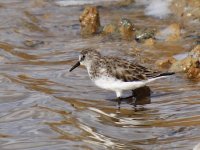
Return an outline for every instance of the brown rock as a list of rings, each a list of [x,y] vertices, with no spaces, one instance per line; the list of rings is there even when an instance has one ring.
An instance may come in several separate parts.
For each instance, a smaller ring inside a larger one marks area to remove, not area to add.
[[[167,41],[176,41],[180,39],[181,31],[180,25],[178,24],[174,24],[176,23],[172,24],[169,26],[170,31],[171,29],[171,35],[170,33],[166,40]]]
[[[187,77],[191,79],[200,79],[200,45],[197,45],[197,46],[193,48],[191,52],[189,53],[187,57],[181,60],[176,61],[171,67],[170,70],[176,72],[183,72],[187,73]]]
[[[103,34],[110,34],[116,32],[117,28],[116,26],[112,24],[107,24],[109,25],[104,26],[103,30]]]
[[[174,23],[170,25],[164,29],[156,33],[156,37],[157,39],[161,39],[167,41],[176,41],[180,40],[181,36],[181,28],[179,24],[175,23]]]
[[[126,18],[122,18],[119,24],[119,31],[122,38],[128,40],[132,40],[133,38],[135,29],[134,26],[130,20]]]
[[[190,53],[191,56],[192,54],[192,57],[199,58],[200,60],[200,45],[198,45],[194,47]]]
[[[144,41],[146,42],[144,44],[147,46],[151,46],[155,44],[155,40],[151,38]]]
[[[178,17],[180,19],[179,22],[183,25],[187,24],[190,21],[196,20],[196,19],[200,18],[200,0],[173,0],[171,4],[171,7],[170,7],[174,15]]]
[[[171,67],[172,64],[176,62],[176,59],[172,57],[165,57],[167,58],[163,58],[161,59],[156,61],[156,65],[162,68],[167,68]]]
[[[99,13],[97,8],[93,6],[89,6],[85,8],[79,19],[81,26],[81,34],[84,35],[88,35],[92,34],[97,33],[100,27],[100,20]]]
[[[197,59],[194,58],[190,56],[187,57],[182,60],[177,61],[173,64],[172,65],[170,69],[171,71],[178,72],[187,72],[189,68],[194,67],[196,68]]]
[[[200,80],[200,68],[196,68],[192,67],[188,69],[190,70],[187,71],[187,77],[191,79],[196,79]]]

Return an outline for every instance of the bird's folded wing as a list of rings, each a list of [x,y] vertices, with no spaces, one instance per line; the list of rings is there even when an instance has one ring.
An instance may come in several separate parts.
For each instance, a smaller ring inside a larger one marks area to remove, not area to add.
[[[125,61],[115,61],[110,69],[112,76],[115,77],[120,80],[125,81],[123,82],[140,81],[145,80],[159,76],[160,72],[157,72],[146,68],[137,64]]]

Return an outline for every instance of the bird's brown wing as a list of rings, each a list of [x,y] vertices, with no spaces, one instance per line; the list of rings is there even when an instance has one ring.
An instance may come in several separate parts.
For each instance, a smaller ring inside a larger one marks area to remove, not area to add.
[[[109,58],[107,62],[108,73],[120,80],[124,81],[125,82],[137,81],[146,80],[150,78],[156,77],[160,75],[160,72],[154,71],[152,70],[137,64],[132,62],[127,61],[122,59],[116,58]]]

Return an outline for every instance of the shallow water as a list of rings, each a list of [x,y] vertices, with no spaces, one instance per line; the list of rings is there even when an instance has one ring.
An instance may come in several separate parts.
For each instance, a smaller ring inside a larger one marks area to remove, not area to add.
[[[113,149],[160,150],[164,149],[189,150],[200,141],[200,96],[199,92],[200,86],[199,82],[186,79],[184,74],[177,74],[167,79],[163,79],[150,84],[151,89],[153,92],[151,99],[151,104],[145,105],[143,109],[136,111],[127,103],[123,101],[120,115],[116,113],[116,102],[109,100],[115,98],[115,94],[95,87],[91,82],[84,67],[77,69],[70,73],[68,71],[77,58],[78,52],[84,47],[93,47],[99,50],[104,54],[118,56],[128,59],[135,59],[143,63],[149,67],[153,67],[155,61],[161,57],[174,55],[188,51],[197,40],[193,36],[189,36],[200,30],[198,25],[194,25],[184,33],[185,38],[176,43],[167,43],[160,41],[153,47],[146,46],[140,43],[130,42],[109,37],[95,36],[94,37],[82,38],[79,33],[80,30],[78,18],[84,7],[76,5],[62,6],[58,6],[57,1],[45,1],[41,0],[29,1],[11,0],[9,1],[0,1],[0,103],[0,149],[3,150],[48,150],[83,149]],[[101,25],[111,22],[116,23],[123,16],[128,17],[133,20],[137,26],[154,26],[162,28],[173,22],[173,17],[163,20],[155,19],[151,17],[145,16],[140,5],[131,5],[127,7],[120,7],[110,2],[107,6],[105,1],[102,1],[100,9]],[[29,41],[33,41],[36,43],[28,46]]]

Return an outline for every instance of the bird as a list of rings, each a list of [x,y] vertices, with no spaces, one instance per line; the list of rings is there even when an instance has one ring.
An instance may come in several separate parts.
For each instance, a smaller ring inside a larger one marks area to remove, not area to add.
[[[113,91],[116,93],[116,98],[118,102],[118,109],[120,109],[121,99],[122,101],[122,95],[123,91],[129,90],[133,90],[138,88],[146,86],[149,83],[158,79],[169,76],[175,74],[174,72],[162,72],[153,70],[149,68],[147,68],[135,62],[120,58],[116,57],[103,56],[101,53],[96,50],[92,48],[84,48],[80,53],[78,61],[69,71],[70,72],[76,68],[81,65],[86,67],[89,76],[92,81],[96,86],[106,90]]]

